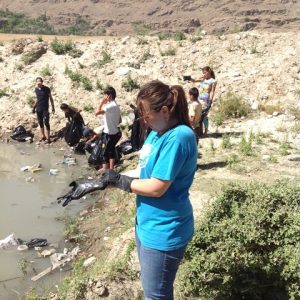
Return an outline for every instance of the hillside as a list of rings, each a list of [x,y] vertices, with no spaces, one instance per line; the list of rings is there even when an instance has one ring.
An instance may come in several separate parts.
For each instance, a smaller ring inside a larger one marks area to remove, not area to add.
[[[129,1],[89,0],[38,0],[34,1],[30,0],[19,1],[15,0],[2,0],[0,4],[0,10],[7,10],[24,14],[34,18],[45,15],[48,21],[56,30],[69,26],[81,24],[83,19],[85,27],[88,23],[89,34],[104,33],[110,35],[120,35],[140,31],[145,32],[168,31],[178,31],[191,32],[200,28],[210,33],[224,33],[258,29],[281,30],[297,30],[300,26],[300,2],[293,0],[276,1],[272,0],[221,0],[207,1],[203,0],[193,1],[189,0],[179,1],[162,0],[146,1],[139,1],[133,0]],[[5,25],[6,18],[1,16],[0,27]]]

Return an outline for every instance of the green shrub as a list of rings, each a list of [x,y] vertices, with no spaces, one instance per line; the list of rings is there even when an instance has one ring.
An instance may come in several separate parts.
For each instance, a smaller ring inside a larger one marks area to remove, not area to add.
[[[43,77],[50,76],[52,76],[52,72],[49,65],[48,64],[40,70],[42,71],[40,72]]]
[[[73,71],[66,66],[65,69],[65,73],[64,71],[65,75],[67,75],[72,81],[76,82],[80,82],[82,79],[82,75],[77,71]]]
[[[81,77],[81,81],[83,88],[86,90],[91,91],[93,90],[93,86],[92,83],[89,78],[88,78],[84,76]]]
[[[34,97],[29,95],[28,95],[26,99],[26,101],[30,108],[32,108],[34,106],[35,102]]]
[[[96,82],[96,89],[101,91],[104,90],[104,86],[98,79]]]
[[[239,150],[242,155],[247,156],[252,156],[254,153],[252,145],[252,140],[251,135],[247,140],[245,136],[243,136],[239,144]]]
[[[266,105],[260,104],[259,106],[259,110],[262,111],[266,112],[268,115],[272,115],[275,112],[279,112],[279,113],[283,111],[283,109],[279,104],[275,105],[268,104]]]
[[[176,54],[176,50],[173,48],[168,48],[168,49],[164,51],[160,51],[161,56],[175,56]]]
[[[78,58],[82,56],[83,52],[82,50],[76,48],[74,48],[72,49],[67,53],[72,57],[75,58]]]
[[[94,107],[90,104],[88,104],[84,106],[83,109],[84,111],[89,112],[93,112],[94,111]]]
[[[165,40],[171,39],[173,35],[172,33],[168,32],[162,32],[158,34],[158,37],[160,41]]]
[[[57,37],[55,37],[55,39],[51,42],[50,47],[51,45],[51,49],[55,54],[59,55],[62,55],[67,53],[71,51],[75,51],[75,47],[74,43],[70,40],[64,42],[57,39]]]
[[[290,151],[289,150],[293,148],[291,147],[289,142],[288,142],[287,138],[285,139],[280,143],[279,147],[279,151],[280,155],[285,156],[290,154]]]
[[[41,36],[37,36],[37,41],[39,42],[43,42],[43,37]]]
[[[234,153],[233,153],[229,155],[227,159],[227,164],[230,169],[232,169],[239,163],[239,159],[237,155]]]
[[[186,37],[184,33],[182,32],[175,32],[173,36],[174,40],[177,41],[181,41],[186,39]]]
[[[4,89],[0,89],[0,98],[1,98],[7,95],[8,88],[2,88]]]
[[[144,45],[148,44],[148,41],[146,39],[139,37],[137,43],[139,45]]]
[[[134,32],[139,35],[145,35],[149,34],[150,30],[151,30],[151,26],[143,23],[144,22],[138,21],[140,22],[133,22],[132,25]]]
[[[147,51],[143,53],[143,54],[139,60],[139,63],[142,64],[146,62],[147,60],[153,56],[150,52],[149,49]]]
[[[203,39],[202,38],[201,36],[195,36],[191,37],[190,41],[191,39],[191,43],[193,43],[193,44]]]
[[[47,18],[45,14],[42,15],[36,18],[31,18],[24,15],[25,14],[11,12],[7,10],[0,10],[0,20],[3,20],[3,24],[1,24],[0,29],[0,33],[4,33],[35,34],[54,34],[54,28],[47,22]]]
[[[260,184],[242,185],[229,185],[224,188],[223,192],[200,220],[193,239],[187,249],[181,275],[180,289],[188,300],[199,297],[206,299],[221,299],[225,300],[238,299],[299,299],[300,291],[300,270],[299,266],[300,256],[300,237],[299,233],[300,219],[300,187],[287,182],[277,182],[271,185]]]
[[[128,92],[130,92],[136,89],[140,88],[140,86],[136,80],[132,79],[130,75],[129,75],[126,80],[125,79],[122,83],[122,88],[123,88]]]
[[[102,51],[102,57],[101,59],[97,61],[96,65],[99,69],[100,68],[109,63],[112,62],[113,59],[112,58],[110,54],[106,51]]]
[[[231,148],[232,145],[230,139],[230,135],[228,134],[224,134],[222,137],[222,143],[221,145],[223,149],[227,149]]]
[[[237,95],[230,92],[226,94],[224,98],[220,99],[218,106],[218,110],[221,115],[222,115],[224,119],[233,118],[238,118],[247,116],[250,111],[250,107],[242,98],[242,97]]]
[[[83,17],[78,17],[75,22],[75,24],[59,30],[59,34],[62,35],[83,35],[88,34],[89,30],[91,29],[90,24],[85,20],[81,18]]]
[[[76,236],[80,233],[79,228],[79,223],[78,218],[69,216],[70,215],[65,215],[63,220],[64,220],[65,229],[64,232],[64,237],[65,239],[69,239]]]
[[[22,71],[24,68],[24,64],[23,64],[19,63],[21,64],[16,64],[16,69],[20,71]]]

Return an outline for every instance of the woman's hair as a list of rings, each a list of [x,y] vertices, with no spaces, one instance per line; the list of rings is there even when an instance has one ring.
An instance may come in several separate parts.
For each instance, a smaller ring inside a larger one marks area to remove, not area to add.
[[[63,111],[63,109],[68,109],[69,108],[68,104],[64,103],[63,102],[60,106],[60,107]]]
[[[171,86],[171,87],[158,80],[153,80],[143,86],[139,92],[137,98],[137,105],[139,109],[141,115],[142,115],[141,108],[141,101],[145,101],[149,102],[150,109],[157,112],[160,111],[163,106],[167,106],[171,113],[171,117],[174,117],[178,122],[178,124],[182,124],[186,125],[190,127],[190,124],[188,114],[188,106],[184,91],[182,87],[178,85]]]
[[[199,90],[195,87],[194,87],[189,90],[189,94],[191,95],[197,100],[199,96]]]
[[[213,70],[208,66],[205,67],[204,68],[203,66],[202,71],[206,71],[209,72],[211,78],[212,77],[214,80],[215,78],[215,74]]]

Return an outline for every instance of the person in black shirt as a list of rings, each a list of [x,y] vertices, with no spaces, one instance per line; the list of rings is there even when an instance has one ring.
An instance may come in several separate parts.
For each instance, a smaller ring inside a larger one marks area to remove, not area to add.
[[[81,110],[64,103],[63,102],[60,106],[60,108],[64,111],[65,115],[69,122],[71,122],[74,120],[79,126],[80,124],[82,128],[84,126],[84,122],[83,118],[80,113],[81,111]]]
[[[50,144],[50,135],[49,112],[49,100],[50,100],[52,108],[52,113],[55,113],[54,102],[51,93],[50,88],[44,85],[43,84],[43,79],[40,77],[36,78],[36,85],[35,92],[37,98],[36,102],[34,105],[32,113],[37,113],[37,118],[40,128],[41,133],[41,137],[40,141],[45,141],[45,143]],[[46,127],[46,131],[44,130],[44,126]]]

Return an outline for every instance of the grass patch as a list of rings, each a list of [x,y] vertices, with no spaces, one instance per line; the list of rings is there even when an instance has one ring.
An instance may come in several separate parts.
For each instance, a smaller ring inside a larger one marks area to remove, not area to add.
[[[29,95],[27,95],[26,102],[31,109],[34,105],[35,103],[34,97]]]
[[[78,71],[73,71],[66,66],[65,69],[64,74],[68,76],[72,81],[76,82],[80,82],[82,78],[81,72],[80,74]]]
[[[59,55],[63,55],[69,52],[74,49],[75,49],[75,45],[74,44],[71,40],[65,41],[61,41],[57,39],[57,37],[55,37],[55,39],[51,42],[50,46],[52,51],[56,54]]]
[[[218,104],[218,110],[213,113],[212,118],[214,123],[218,126],[220,126],[226,119],[235,118],[246,117],[250,112],[250,108],[249,104],[244,101],[242,97],[233,93],[229,92],[222,98],[220,100]]]
[[[295,122],[295,124],[290,128],[291,132],[300,134],[300,122]]]
[[[79,221],[77,217],[73,217],[66,214],[65,214],[63,218],[64,223],[65,227],[64,234],[64,238],[67,239],[73,238],[79,235],[80,232],[79,227]]]
[[[47,64],[46,66],[42,68],[40,72],[43,77],[50,76],[52,76],[52,72],[50,66]]]
[[[81,79],[82,86],[85,90],[90,91],[94,90],[93,89],[93,85],[89,78],[88,78],[84,76],[82,76]]]
[[[7,95],[8,89],[9,88],[3,88],[1,89],[0,90],[0,98],[1,98]]]
[[[110,54],[106,51],[102,51],[101,56],[102,54],[102,58],[101,59],[97,61],[95,65],[99,68],[101,68],[107,64],[109,64],[113,60]]]
[[[176,41],[181,41],[186,40],[186,35],[182,32],[175,32],[173,35],[173,39]]]
[[[275,112],[281,113],[282,111],[283,113],[283,110],[281,106],[279,104],[275,105],[266,105],[260,104],[259,106],[259,110],[262,111],[263,111],[269,115],[271,115]]]
[[[290,107],[288,110],[288,112],[298,120],[300,120],[300,108],[293,106],[294,107]]]
[[[139,89],[140,87],[140,86],[136,80],[134,79],[129,75],[122,83],[122,88],[123,88],[128,92],[130,92],[136,89]]]
[[[144,22],[138,21],[140,22],[134,22],[131,24],[133,29],[136,34],[141,35],[147,35],[149,34],[151,30],[151,26],[144,23]]]
[[[230,135],[228,134],[224,134],[222,137],[222,142],[221,147],[224,149],[230,149],[232,146],[230,138]]]
[[[287,138],[285,139],[280,143],[279,148],[279,152],[281,156],[286,156],[290,154],[290,151],[292,148],[290,144],[287,139]]]
[[[42,55],[46,53],[46,49],[44,48],[42,48],[38,51],[34,51],[28,52],[23,54],[21,59],[24,64],[25,65],[29,65],[33,63],[39,59]]]
[[[171,47],[169,48],[164,51],[160,51],[161,56],[174,56],[176,55],[176,51],[175,48],[171,48]]]
[[[103,91],[104,90],[104,86],[97,78],[96,85],[96,89],[100,91]]]
[[[137,41],[137,45],[145,45],[149,44],[147,40],[141,37],[139,37]]]
[[[239,163],[239,159],[237,154],[233,153],[229,155],[227,159],[227,165],[229,168],[230,169],[234,169],[237,165]]]
[[[250,136],[248,139],[244,136],[243,135],[239,144],[239,151],[242,155],[247,156],[252,156],[254,155],[254,151],[252,145],[252,140],[253,140]]]
[[[90,104],[85,104],[87,105],[84,105],[83,109],[85,112],[89,112],[90,113],[94,111],[94,107]]]

